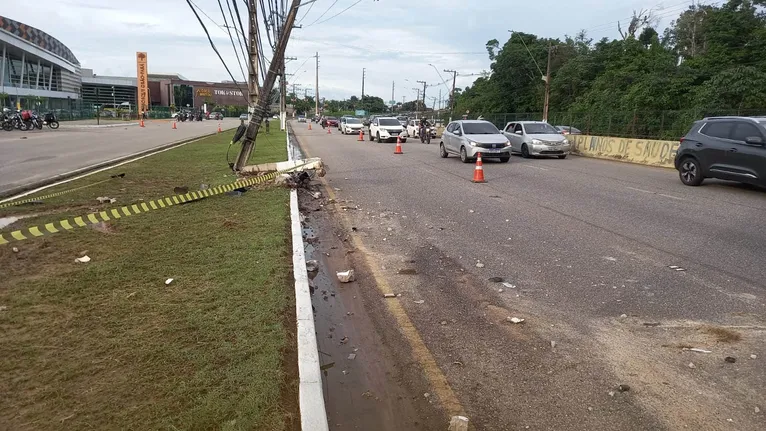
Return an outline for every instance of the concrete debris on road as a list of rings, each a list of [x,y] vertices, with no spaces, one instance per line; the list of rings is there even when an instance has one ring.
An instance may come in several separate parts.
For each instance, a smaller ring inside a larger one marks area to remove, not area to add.
[[[13,253],[19,253],[19,249],[17,247],[13,247],[12,250]]]
[[[556,349],[555,348],[557,344],[556,341],[552,341],[554,340],[550,341],[550,345],[552,349]]]
[[[98,197],[96,198],[98,202],[103,204],[106,203],[115,203],[117,200],[114,198],[107,197],[105,196],[101,196],[103,197]]]
[[[485,266],[486,265],[480,262],[477,262],[476,265],[477,268],[484,268]]]
[[[687,350],[693,352],[700,353],[704,353],[708,354],[713,352],[711,351],[700,348],[685,348],[682,350]]]
[[[503,286],[505,286],[507,288],[512,288],[510,289],[517,288],[515,287],[517,286],[507,282],[503,282]]]
[[[77,263],[87,263],[91,261],[91,258],[88,256],[86,255],[79,258],[76,258],[75,261]]]
[[[425,301],[423,300],[415,300],[417,301],[412,301],[416,304],[420,305],[424,304]]]
[[[169,278],[165,281],[165,285],[170,285],[174,280],[173,278]]]
[[[340,341],[341,344],[346,344],[349,340],[347,336],[344,336]]]
[[[464,416],[452,416],[450,422],[449,426],[448,431],[467,431],[468,429],[469,419]]]
[[[696,368],[696,365],[694,363],[690,362],[688,365],[689,368],[694,369]]]
[[[440,324],[443,325],[447,325],[448,322],[445,320],[443,321],[441,321]]]
[[[525,320],[526,319],[515,317],[508,317],[507,320],[508,321],[515,324],[519,324],[524,322]]]
[[[348,359],[350,360],[354,360],[356,356],[356,354],[354,353],[352,353],[348,355]]]
[[[620,318],[624,319],[628,317],[628,315],[626,314],[622,314],[621,313]]]
[[[753,354],[751,354],[750,357],[750,359],[757,359],[757,355]]]
[[[385,295],[384,293],[384,298],[396,298],[397,296],[396,294],[390,293],[386,293]]]

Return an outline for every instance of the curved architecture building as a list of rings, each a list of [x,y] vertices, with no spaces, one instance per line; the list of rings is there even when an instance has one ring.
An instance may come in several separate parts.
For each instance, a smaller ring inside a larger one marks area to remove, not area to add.
[[[0,15],[0,81],[0,105],[32,109],[42,108],[53,109],[70,109],[79,102],[81,91],[81,70],[80,63],[70,49],[57,39],[38,29]]]

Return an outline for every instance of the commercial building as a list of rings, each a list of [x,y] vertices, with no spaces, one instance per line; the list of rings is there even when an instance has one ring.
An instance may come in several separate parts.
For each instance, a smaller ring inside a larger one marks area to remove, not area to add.
[[[81,76],[80,63],[70,49],[57,39],[40,30],[6,17],[0,16],[0,78],[0,103],[4,106],[16,106],[31,107],[43,105],[49,108],[67,109],[80,98]]]

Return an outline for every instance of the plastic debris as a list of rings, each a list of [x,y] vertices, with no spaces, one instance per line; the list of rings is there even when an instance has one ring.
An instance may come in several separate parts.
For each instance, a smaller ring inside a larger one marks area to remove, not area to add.
[[[519,324],[524,322],[525,320],[526,319],[515,317],[508,317],[507,320],[508,321],[515,324]]]
[[[713,352],[711,351],[700,348],[689,348],[688,350],[692,352],[700,353],[704,353],[708,354]],[[683,349],[686,350],[688,349]]]
[[[342,283],[349,283],[354,281],[355,280],[355,276],[354,271],[353,269],[345,271],[336,273],[338,280]]]
[[[390,293],[386,293],[388,294],[384,294],[384,298],[396,298],[396,294]]]
[[[165,281],[165,285],[170,285],[174,280],[173,278],[169,278]]]
[[[75,261],[77,263],[87,263],[91,261],[91,258],[88,256],[86,255],[79,258],[76,258]]]
[[[98,197],[96,198],[99,203],[115,203],[117,200],[114,198],[104,196],[102,197]]]
[[[412,302],[416,303],[414,304],[420,304],[418,305],[424,304],[425,301],[423,300],[417,300]]]
[[[507,288],[512,288],[510,289],[516,288],[516,285],[510,284],[512,283],[504,282],[503,281],[503,286]]]

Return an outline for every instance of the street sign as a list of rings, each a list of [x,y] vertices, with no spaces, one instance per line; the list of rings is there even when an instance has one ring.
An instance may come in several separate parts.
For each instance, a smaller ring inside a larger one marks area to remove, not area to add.
[[[393,100],[391,100],[390,102],[389,100],[389,105],[396,105],[397,102]]]
[[[366,111],[364,110],[356,110],[355,113],[356,116],[364,116],[366,115]]]

